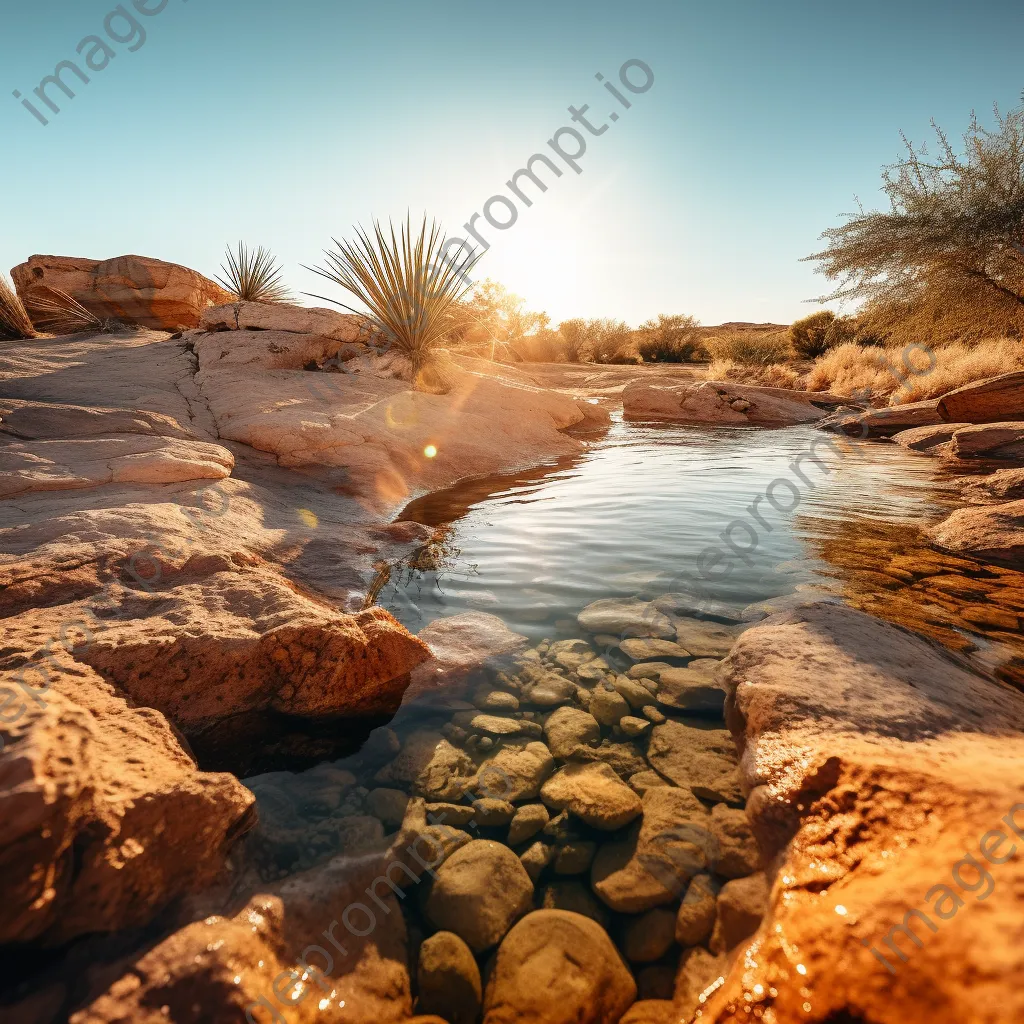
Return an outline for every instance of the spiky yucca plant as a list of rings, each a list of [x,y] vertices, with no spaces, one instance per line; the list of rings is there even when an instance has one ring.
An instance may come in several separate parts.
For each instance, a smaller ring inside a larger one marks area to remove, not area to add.
[[[98,332],[104,330],[104,323],[71,295],[61,290],[47,287],[45,292],[40,291],[31,295],[29,301],[33,321],[41,330],[54,335],[64,335],[88,332]]]
[[[409,215],[397,236],[390,220],[388,233],[374,220],[372,237],[360,226],[355,227],[356,241],[342,243],[332,238],[336,251],[325,251],[328,266],[307,268],[346,289],[364,304],[375,327],[382,332],[392,348],[410,359],[414,383],[433,352],[453,327],[455,306],[472,285],[466,275],[481,255],[470,253],[461,258],[444,258],[445,238],[441,227],[435,220],[428,225],[425,214],[418,236],[414,236]],[[331,299],[326,299],[360,316],[368,314]]]
[[[271,303],[289,302],[292,296],[280,279],[282,271],[271,252],[261,246],[253,251],[240,241],[235,253],[229,246],[226,250],[227,265],[220,265],[224,277],[217,276],[217,281],[240,301]]]
[[[0,274],[0,339],[5,340],[29,339],[37,337],[37,332],[19,296],[4,275]]]

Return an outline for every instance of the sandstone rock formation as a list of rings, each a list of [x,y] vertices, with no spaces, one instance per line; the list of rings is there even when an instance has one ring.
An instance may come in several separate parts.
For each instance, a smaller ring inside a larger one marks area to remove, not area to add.
[[[1017,1019],[1024,1011],[1021,965],[1013,950],[1024,940],[1024,920],[1018,912],[1024,861],[1006,854],[1024,832],[1024,812],[1018,784],[1024,700],[1018,692],[968,671],[955,658],[920,638],[841,605],[815,605],[772,618],[744,633],[725,662],[731,727],[743,751],[743,781],[755,835],[773,873],[768,914],[745,954],[735,960],[723,987],[704,1005],[702,1021],[747,1021],[746,1006],[772,1012],[777,1020],[902,1022],[937,1017],[974,1022]]]
[[[912,429],[943,424],[943,417],[939,414],[936,399],[909,403],[857,413],[837,413],[827,419],[822,419],[817,425],[822,428],[861,439],[887,437]]]
[[[1018,371],[975,382],[947,393],[938,401],[937,410],[943,420],[982,423],[1024,418],[1024,371]]]
[[[157,330],[175,331],[196,326],[205,307],[230,301],[230,295],[216,283],[187,268],[150,258],[131,255],[100,261],[70,257],[36,255],[10,272],[19,295],[32,316],[34,296],[56,290],[67,293],[101,320],[115,320]]]
[[[1009,565],[1018,568],[1024,568],[1024,499],[997,505],[959,509],[929,531],[934,542],[943,549]]]

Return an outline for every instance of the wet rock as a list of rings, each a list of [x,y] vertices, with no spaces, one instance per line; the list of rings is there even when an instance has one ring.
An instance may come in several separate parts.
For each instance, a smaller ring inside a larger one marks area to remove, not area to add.
[[[608,929],[609,914],[602,904],[595,898],[592,892],[583,882],[573,879],[560,879],[547,884],[542,891],[539,903],[541,909],[553,909],[573,912],[592,919],[603,928]]]
[[[652,691],[639,682],[624,675],[619,675],[613,680],[612,685],[615,691],[626,700],[632,710],[639,710],[653,702]]]
[[[591,661],[579,666],[576,671],[577,677],[582,684],[591,685],[604,679],[609,672],[610,668],[607,662],[604,658],[599,657]]]
[[[667,657],[686,658],[691,656],[691,652],[676,641],[649,638],[625,639],[618,644],[620,650],[635,661],[643,661]]]
[[[520,861],[532,882],[536,883],[543,870],[551,863],[555,855],[555,848],[552,844],[537,840],[520,856]]]
[[[712,952],[723,953],[731,950],[742,941],[750,937],[757,929],[767,909],[769,892],[764,872],[743,878],[735,879],[724,884],[717,897],[715,925],[709,945]]]
[[[397,757],[378,771],[374,780],[385,785],[396,784],[410,788],[414,793],[436,801],[448,801],[459,798],[473,782],[477,767],[467,754],[454,746],[437,731],[422,729],[413,732],[406,738]]]
[[[662,908],[655,908],[630,919],[623,925],[620,947],[626,959],[631,963],[648,963],[658,960],[669,950],[675,939],[675,924],[676,916],[673,911]]]
[[[711,658],[722,658],[728,653],[743,627],[722,625],[690,618],[676,619],[676,640],[690,652],[696,659]]]
[[[560,843],[567,843],[576,841],[582,838],[582,824],[570,814],[568,810],[563,810],[551,819],[543,829],[544,838]]]
[[[640,814],[642,809],[641,800],[608,766],[601,764],[575,765],[570,764],[550,778],[541,788],[541,798],[547,806],[560,810],[567,810],[590,826],[610,831],[623,827]]]
[[[484,1003],[484,1024],[614,1024],[635,1000],[636,985],[621,957],[602,928],[587,917],[566,911],[542,909],[529,914],[516,924],[499,947],[494,967],[487,984]]]
[[[495,711],[515,711],[519,709],[519,701],[514,694],[503,690],[493,690],[478,694],[474,701],[480,710]]]
[[[404,819],[410,798],[404,791],[385,788],[377,788],[370,791],[366,798],[365,803],[368,812],[383,823],[386,828],[397,829]]]
[[[695,947],[684,951],[680,960],[675,980],[674,1001],[681,1020],[688,1020],[704,1005],[701,996],[727,972],[727,961],[725,956],[717,956],[700,947]]]
[[[509,828],[508,839],[509,845],[516,846],[530,839],[543,829],[550,819],[550,815],[547,809],[542,803],[522,805],[516,809]]]
[[[695,795],[710,800],[734,802],[742,799],[736,777],[736,760],[735,747],[728,731],[720,729],[696,728],[671,720],[653,729],[647,755],[651,767],[680,787],[689,787]]]
[[[469,728],[475,732],[485,733],[495,736],[505,736],[526,735],[532,738],[539,738],[543,733],[541,726],[535,723],[514,718],[497,715],[476,714],[469,723]]]
[[[652,1001],[665,1002],[671,1006],[674,992],[676,967],[665,964],[642,966],[635,974],[638,987],[638,999],[648,1003]],[[679,1024],[677,1019],[673,1024]]]
[[[655,725],[661,724],[666,721],[666,716],[652,704],[642,709],[643,717]]]
[[[624,735],[631,738],[635,738],[645,735],[651,728],[651,722],[644,718],[639,718],[630,716],[626,716],[619,720],[619,727]]]
[[[760,856],[745,811],[719,804],[712,809],[710,830],[717,840],[718,850],[713,867],[718,874],[728,879],[741,878],[752,874],[760,868]]]
[[[519,745],[507,743],[492,757],[481,764],[478,773],[481,788],[486,787],[489,795],[514,802],[537,799],[541,786],[554,770],[555,762],[547,746],[540,742],[534,741]]]
[[[512,820],[515,813],[515,807],[508,801],[492,798],[482,798],[473,802],[473,810],[477,824],[486,827],[498,827],[509,824]]]
[[[953,434],[949,447],[950,454],[961,459],[982,456],[993,458],[1015,458],[1024,456],[1024,422],[995,422],[964,427]]]
[[[590,706],[590,714],[597,722],[607,727],[616,726],[622,718],[629,714],[630,709],[627,701],[617,691],[602,684],[595,688],[591,695]]]
[[[625,913],[639,913],[680,899],[692,876],[707,870],[715,851],[708,812],[689,790],[662,787],[648,790],[643,797],[643,819],[631,828],[626,838],[604,844],[598,851],[591,872],[592,887],[602,901],[612,909]]]
[[[463,939],[476,954],[482,952],[498,943],[518,917],[527,912],[532,904],[533,884],[521,862],[511,850],[502,844],[485,840],[476,840],[467,844],[449,857],[439,869],[424,907],[427,917],[436,928],[451,931]]]
[[[683,947],[704,945],[710,937],[715,924],[717,913],[717,898],[721,885],[708,874],[698,874],[691,879],[687,887],[685,896],[677,912],[675,923],[675,939]]]
[[[1024,499],[998,505],[967,507],[954,512],[946,519],[928,531],[935,544],[943,550],[1017,567],[1024,567]]]
[[[599,722],[590,714],[570,707],[562,707],[553,712],[544,724],[544,736],[551,753],[557,758],[564,760],[570,759],[578,747],[589,745],[600,740],[601,735]]]
[[[675,633],[671,620],[656,608],[653,603],[636,600],[622,600],[610,598],[596,601],[584,608],[577,617],[580,627],[588,632],[598,634],[611,634],[621,638],[636,637],[654,637],[673,640]]]
[[[474,810],[471,805],[454,803],[438,802],[426,803],[427,820],[441,824],[458,827],[467,825],[474,820]]]
[[[656,697],[658,704],[666,708],[691,714],[721,715],[724,709],[725,691],[717,680],[717,668],[720,663],[717,659],[701,658],[691,662],[685,667],[667,667],[659,672],[659,689]]]
[[[610,766],[621,779],[626,779],[648,768],[647,762],[636,746],[629,742],[616,743],[606,739],[597,748],[582,748],[577,752],[576,760],[585,763],[601,763]]]
[[[563,669],[568,670],[576,670],[582,665],[592,661],[597,657],[597,652],[584,640],[566,640],[552,643],[547,653],[547,658]]]
[[[855,414],[837,413],[818,423],[818,427],[860,439],[892,436],[902,431],[921,426],[940,424],[943,420],[938,411],[937,400],[931,399],[922,402],[902,404]]]
[[[449,931],[439,931],[425,940],[419,948],[417,1014],[434,1014],[450,1024],[475,1024],[482,1005],[482,985],[478,966],[470,949],[460,937]]]
[[[635,774],[630,777],[628,781],[630,786],[642,797],[649,789],[659,787],[664,787],[672,785],[654,771],[647,770]]]
[[[963,495],[966,500],[977,502],[1009,501],[1024,498],[1024,468],[1003,469],[981,477],[970,477],[963,480]]]
[[[554,865],[554,870],[557,875],[572,875],[583,874],[589,870],[597,849],[597,844],[592,841],[569,841],[557,849]]]
[[[742,621],[742,606],[713,598],[708,593],[699,593],[699,587],[696,593],[685,593],[671,592],[660,595],[653,602],[658,609],[670,615],[678,615],[694,618],[709,618],[718,619],[730,623],[738,623]]]
[[[892,440],[903,447],[918,451],[929,451],[949,442],[955,432],[969,424],[963,423],[945,423],[941,424],[922,426],[900,431],[892,436]]]
[[[678,1010],[670,999],[657,998],[645,996],[630,1007],[620,1020],[619,1024],[677,1024],[680,1016]],[[668,970],[664,968],[647,968],[644,972],[659,971],[667,974]],[[638,976],[637,981],[638,987],[642,994],[644,987],[643,980]]]
[[[537,670],[528,677],[524,677],[522,696],[524,702],[541,707],[548,708],[570,703],[576,696],[576,684],[564,676],[554,671]]]
[[[968,384],[944,395],[937,404],[937,411],[944,421],[962,421],[972,423],[981,423],[1001,421],[1013,418],[1024,418],[1024,372],[1018,371]]]

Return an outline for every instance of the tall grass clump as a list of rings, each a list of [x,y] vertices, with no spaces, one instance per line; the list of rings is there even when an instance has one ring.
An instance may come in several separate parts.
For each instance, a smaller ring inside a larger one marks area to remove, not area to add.
[[[414,383],[451,330],[457,305],[471,287],[467,274],[481,255],[472,253],[460,258],[446,257],[444,232],[439,224],[424,217],[418,235],[414,236],[409,216],[397,236],[392,223],[386,231],[374,220],[372,236],[358,226],[354,242],[334,240],[335,250],[325,251],[327,266],[307,268],[347,290],[367,308],[362,310],[336,303],[356,314],[367,316],[390,343],[392,348],[410,361]]]
[[[93,313],[67,292],[57,289],[48,287],[30,294],[29,302],[32,319],[39,329],[52,335],[67,335],[79,333],[96,332],[113,329],[116,325],[102,321]]]
[[[4,275],[0,274],[0,340],[12,340],[29,339],[37,337],[37,332],[19,296]]]
[[[226,250],[226,265],[222,264],[220,268],[224,276],[217,276],[217,281],[239,301],[270,303],[289,302],[292,296],[281,280],[282,271],[271,252],[260,245],[254,252],[240,241],[235,252],[229,246]]]
[[[841,344],[818,359],[805,380],[808,391],[831,391],[842,395],[864,394],[876,403],[898,404],[936,398],[956,388],[1005,373],[1024,369],[1024,343],[1014,338],[998,338],[976,343],[956,342],[931,348],[931,359],[924,349],[864,347],[854,343]],[[913,369],[908,371],[903,360],[904,352]]]
[[[787,363],[749,364],[741,364],[729,359],[715,359],[708,368],[708,379],[720,381],[729,381],[767,387],[791,389],[800,389],[800,374]]]

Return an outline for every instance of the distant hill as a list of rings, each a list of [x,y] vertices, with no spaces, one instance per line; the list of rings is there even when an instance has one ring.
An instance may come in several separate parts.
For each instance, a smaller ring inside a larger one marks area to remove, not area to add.
[[[789,324],[739,322],[728,322],[715,326],[706,326],[702,329],[709,334],[751,332],[763,333],[788,330]]]

